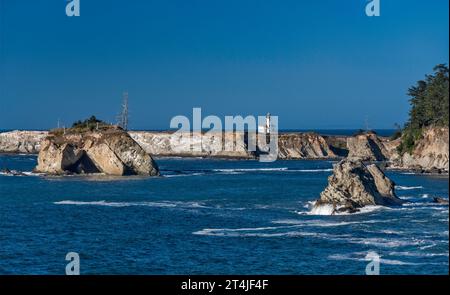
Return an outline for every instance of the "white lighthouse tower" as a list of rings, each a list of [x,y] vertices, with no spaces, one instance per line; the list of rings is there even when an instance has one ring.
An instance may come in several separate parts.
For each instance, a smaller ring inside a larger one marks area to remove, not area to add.
[[[270,113],[267,113],[266,118],[265,133],[266,134],[270,134],[271,121],[271,117]]]

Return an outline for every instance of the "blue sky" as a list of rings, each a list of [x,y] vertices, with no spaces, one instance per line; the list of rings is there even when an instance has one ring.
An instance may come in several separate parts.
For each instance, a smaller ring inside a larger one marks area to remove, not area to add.
[[[381,0],[381,17],[368,18],[365,13],[366,0],[323,0],[319,1],[283,0],[226,0],[141,0],[129,1],[81,0],[81,16],[69,18],[65,14],[66,0],[46,0],[34,1],[0,0],[0,129],[45,129],[55,127],[58,120],[67,125],[78,119],[94,114],[107,121],[113,121],[120,108],[122,92],[129,91],[132,129],[168,129],[171,117],[178,115],[191,115],[193,107],[201,107],[204,115],[263,115],[268,112],[279,116],[279,126],[284,129],[363,128],[367,117],[371,128],[392,128],[395,123],[403,123],[407,117],[409,107],[406,89],[432,70],[434,65],[449,62],[449,0]]]

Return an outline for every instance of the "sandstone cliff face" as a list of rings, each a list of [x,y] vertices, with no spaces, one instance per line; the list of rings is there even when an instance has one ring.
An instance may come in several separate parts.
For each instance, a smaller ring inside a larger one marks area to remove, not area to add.
[[[49,134],[45,131],[12,131],[8,132],[0,133],[0,152],[7,153],[38,153],[40,149],[40,144],[42,140]]]
[[[182,133],[156,132],[143,132],[138,131],[134,132],[129,132],[130,136],[143,147],[145,151],[155,156],[171,156],[194,157],[225,157],[249,159],[254,157],[250,151],[248,153],[244,133],[236,133],[226,132],[222,134],[211,132],[205,134],[193,133],[191,138],[191,132]]]
[[[279,147],[278,158],[281,159],[313,159],[336,158],[337,156],[331,149],[326,140],[321,136],[317,134],[313,133],[296,133],[294,134],[280,134],[279,137],[278,149]]]
[[[332,214],[343,212],[353,213],[358,211],[362,207],[370,205],[381,205],[386,206],[402,204],[402,201],[396,197],[394,189],[395,185],[391,180],[387,178],[381,170],[374,164],[366,166],[362,161],[353,159],[345,159],[334,166],[333,173],[328,179],[329,184],[321,194],[313,209],[313,213],[321,211],[324,205],[329,208],[329,213]]]
[[[389,159],[391,155],[390,155],[389,151],[385,146],[385,140],[379,138],[376,134],[372,133],[366,133],[347,138],[348,158],[358,159],[364,161],[384,161]]]
[[[190,139],[191,133],[174,133],[148,132],[130,132],[130,136],[134,139],[149,153],[156,156],[173,156],[224,157],[250,159],[255,157],[255,152],[248,151],[248,140],[244,133],[239,133],[225,132],[222,139],[221,134],[212,132],[205,134],[194,133]],[[279,150],[278,155],[278,159],[311,159],[336,158],[337,156],[330,148],[326,141],[322,136],[312,133],[279,134],[278,145]]]
[[[449,128],[429,128],[423,132],[423,137],[416,145],[412,153],[404,153],[401,157],[397,154],[392,160],[393,162],[392,167],[396,168],[420,170],[427,172],[439,171],[442,172],[449,172]]]
[[[38,164],[34,171],[50,174],[83,173],[103,173],[109,175],[148,175],[152,176],[159,175],[159,171],[157,166],[149,154],[144,151],[126,132],[119,130],[107,130],[109,131],[90,132],[81,134],[55,135],[50,134],[42,143],[38,159]]]

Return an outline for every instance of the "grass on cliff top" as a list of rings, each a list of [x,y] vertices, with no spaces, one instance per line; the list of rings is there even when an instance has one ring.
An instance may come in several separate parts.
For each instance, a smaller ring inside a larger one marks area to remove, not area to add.
[[[50,134],[54,136],[61,136],[71,134],[82,134],[97,131],[103,131],[101,132],[110,131],[118,131],[123,129],[116,125],[112,125],[98,119],[94,116],[91,116],[90,118],[83,121],[79,120],[73,123],[71,128],[57,128],[50,130]]]

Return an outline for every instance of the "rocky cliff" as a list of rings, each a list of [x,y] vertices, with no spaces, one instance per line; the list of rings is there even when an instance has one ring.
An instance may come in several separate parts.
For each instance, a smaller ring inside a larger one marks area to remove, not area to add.
[[[365,165],[362,161],[354,159],[345,159],[334,165],[333,173],[328,179],[328,185],[317,200],[312,211],[315,212],[327,212],[327,214],[345,213],[351,213],[358,212],[360,208],[370,205],[377,205],[388,206],[401,204],[402,202],[396,195],[394,190],[395,184],[389,179],[385,175],[375,164]]]
[[[159,175],[158,167],[154,162],[151,156],[147,153],[124,131],[117,129],[79,133],[57,134],[50,133],[42,142],[38,158],[38,164],[34,171],[48,174],[87,173],[103,173],[109,175],[148,175],[152,176]]]
[[[131,131],[130,136],[143,147],[145,151],[155,156],[170,156],[193,157],[213,157],[236,158],[248,159],[254,157],[252,153],[248,151],[244,133],[238,133],[226,132],[222,134],[211,132],[205,134],[197,133],[193,133],[191,138],[191,132],[181,133],[159,132]]]
[[[422,137],[415,146],[412,153],[405,153],[400,156],[396,150],[391,159],[390,165],[392,168],[416,170],[424,172],[449,172],[449,128],[439,128],[435,127],[433,128],[429,128],[423,131]],[[400,143],[400,140],[397,141],[397,147]]]
[[[359,159],[363,161],[385,161],[389,159],[391,155],[390,156],[389,150],[385,146],[385,142],[388,140],[377,136],[375,133],[369,132],[362,134],[356,135],[352,137],[348,137],[347,140],[348,157],[350,158]]]
[[[38,153],[41,147],[41,141],[47,136],[48,132],[44,131],[13,131],[9,132],[0,133],[0,152],[5,153],[32,153],[30,154]]]
[[[291,133],[287,134],[280,134],[279,136],[278,149],[279,147],[278,158],[281,159],[314,159],[337,158],[338,156],[334,153],[325,139],[321,136],[315,133]]]

